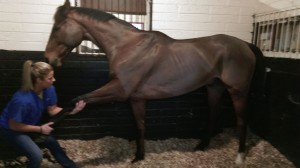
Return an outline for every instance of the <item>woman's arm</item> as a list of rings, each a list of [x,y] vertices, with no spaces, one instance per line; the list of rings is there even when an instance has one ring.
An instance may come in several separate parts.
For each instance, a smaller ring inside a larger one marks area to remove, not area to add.
[[[48,106],[48,109],[47,109],[50,116],[54,116],[55,115],[63,109],[64,108],[59,107],[56,105],[51,105],[53,106]]]
[[[69,115],[73,115],[79,112],[85,107],[86,103],[82,100],[81,100],[77,102],[74,109],[69,113]],[[48,113],[51,115],[49,116],[53,116],[62,110],[63,108],[57,106],[57,105],[53,105],[48,107]]]
[[[54,130],[52,129],[54,128],[50,127],[53,123],[54,122],[51,122],[44,124],[40,126],[33,125],[29,125],[22,123],[14,121],[16,120],[10,119],[9,120],[9,125],[10,129],[15,130],[13,131],[24,132],[34,132],[44,134],[49,134]]]

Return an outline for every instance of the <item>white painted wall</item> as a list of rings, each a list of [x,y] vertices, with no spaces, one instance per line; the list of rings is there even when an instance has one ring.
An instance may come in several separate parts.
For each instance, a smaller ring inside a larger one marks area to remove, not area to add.
[[[300,0],[153,0],[153,29],[161,31],[174,38],[181,39],[192,38],[220,33],[223,33],[235,36],[247,41],[251,41],[252,23],[252,15],[257,12],[269,11],[269,10],[289,8],[297,6],[300,6]],[[44,51],[52,26],[53,20],[53,15],[57,7],[65,2],[63,0],[0,0],[0,49],[11,50]]]
[[[251,38],[252,24],[253,20],[252,16],[255,10],[254,6],[258,2],[251,0],[154,0],[153,15],[153,29],[162,31],[171,36],[171,37],[183,39],[216,34],[223,33],[239,37],[250,42]]]
[[[260,2],[269,6],[271,10],[272,9],[278,9],[282,10],[298,7],[300,6],[300,0],[259,0]],[[262,8],[261,9],[262,11],[266,11],[266,9]]]
[[[44,51],[52,27],[53,21],[53,16],[58,6],[64,3],[64,0],[0,0],[0,49],[10,50],[39,51]]]

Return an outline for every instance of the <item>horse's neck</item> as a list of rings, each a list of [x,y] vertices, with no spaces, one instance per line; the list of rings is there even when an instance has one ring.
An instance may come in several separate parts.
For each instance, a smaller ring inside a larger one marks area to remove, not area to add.
[[[128,41],[134,40],[134,37],[137,36],[137,31],[138,30],[133,27],[123,24],[122,25],[118,19],[112,19],[106,22],[97,21],[90,19],[87,18],[89,17],[79,17],[77,16],[72,18],[76,20],[76,21],[80,23],[84,28],[85,40],[89,40],[91,41],[99,47],[103,47],[106,52],[110,52],[115,48],[123,46],[121,45],[126,45],[130,42]]]

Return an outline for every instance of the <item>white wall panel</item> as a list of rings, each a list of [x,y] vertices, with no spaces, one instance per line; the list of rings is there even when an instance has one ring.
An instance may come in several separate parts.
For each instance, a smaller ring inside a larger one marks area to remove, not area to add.
[[[222,33],[235,36],[250,42],[251,40],[252,23],[253,21],[252,16],[254,13],[273,10],[275,9],[290,8],[300,5],[300,0],[153,0],[153,30],[161,31],[174,38],[181,39],[198,37]],[[53,20],[53,16],[58,6],[64,3],[64,0],[0,0],[0,49],[13,50],[20,50],[43,51],[47,42],[52,26]],[[71,5],[75,2],[71,0]]]

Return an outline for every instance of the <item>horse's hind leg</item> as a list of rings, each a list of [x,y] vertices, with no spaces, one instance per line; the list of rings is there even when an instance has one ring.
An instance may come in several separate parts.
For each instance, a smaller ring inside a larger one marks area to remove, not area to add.
[[[237,128],[239,136],[239,144],[238,155],[236,159],[236,164],[242,164],[244,161],[245,152],[246,144],[245,146],[246,141],[247,125],[246,116],[247,96],[247,92],[231,88],[228,88],[229,93],[232,99],[233,105],[235,110],[237,121]]]
[[[145,100],[140,99],[136,100],[132,99],[130,101],[135,119],[136,121],[137,131],[136,144],[137,146],[135,158],[132,162],[133,163],[144,159],[144,155],[145,151],[144,143],[145,125],[144,126],[145,116]]]
[[[203,150],[209,146],[210,140],[214,133],[216,126],[216,120],[218,115],[220,111],[220,101],[225,89],[224,85],[223,84],[219,79],[215,79],[212,84],[206,85],[208,97],[208,102],[210,110],[208,114],[207,121],[207,123],[204,129],[203,136],[200,143],[199,144],[195,149],[198,150]]]

